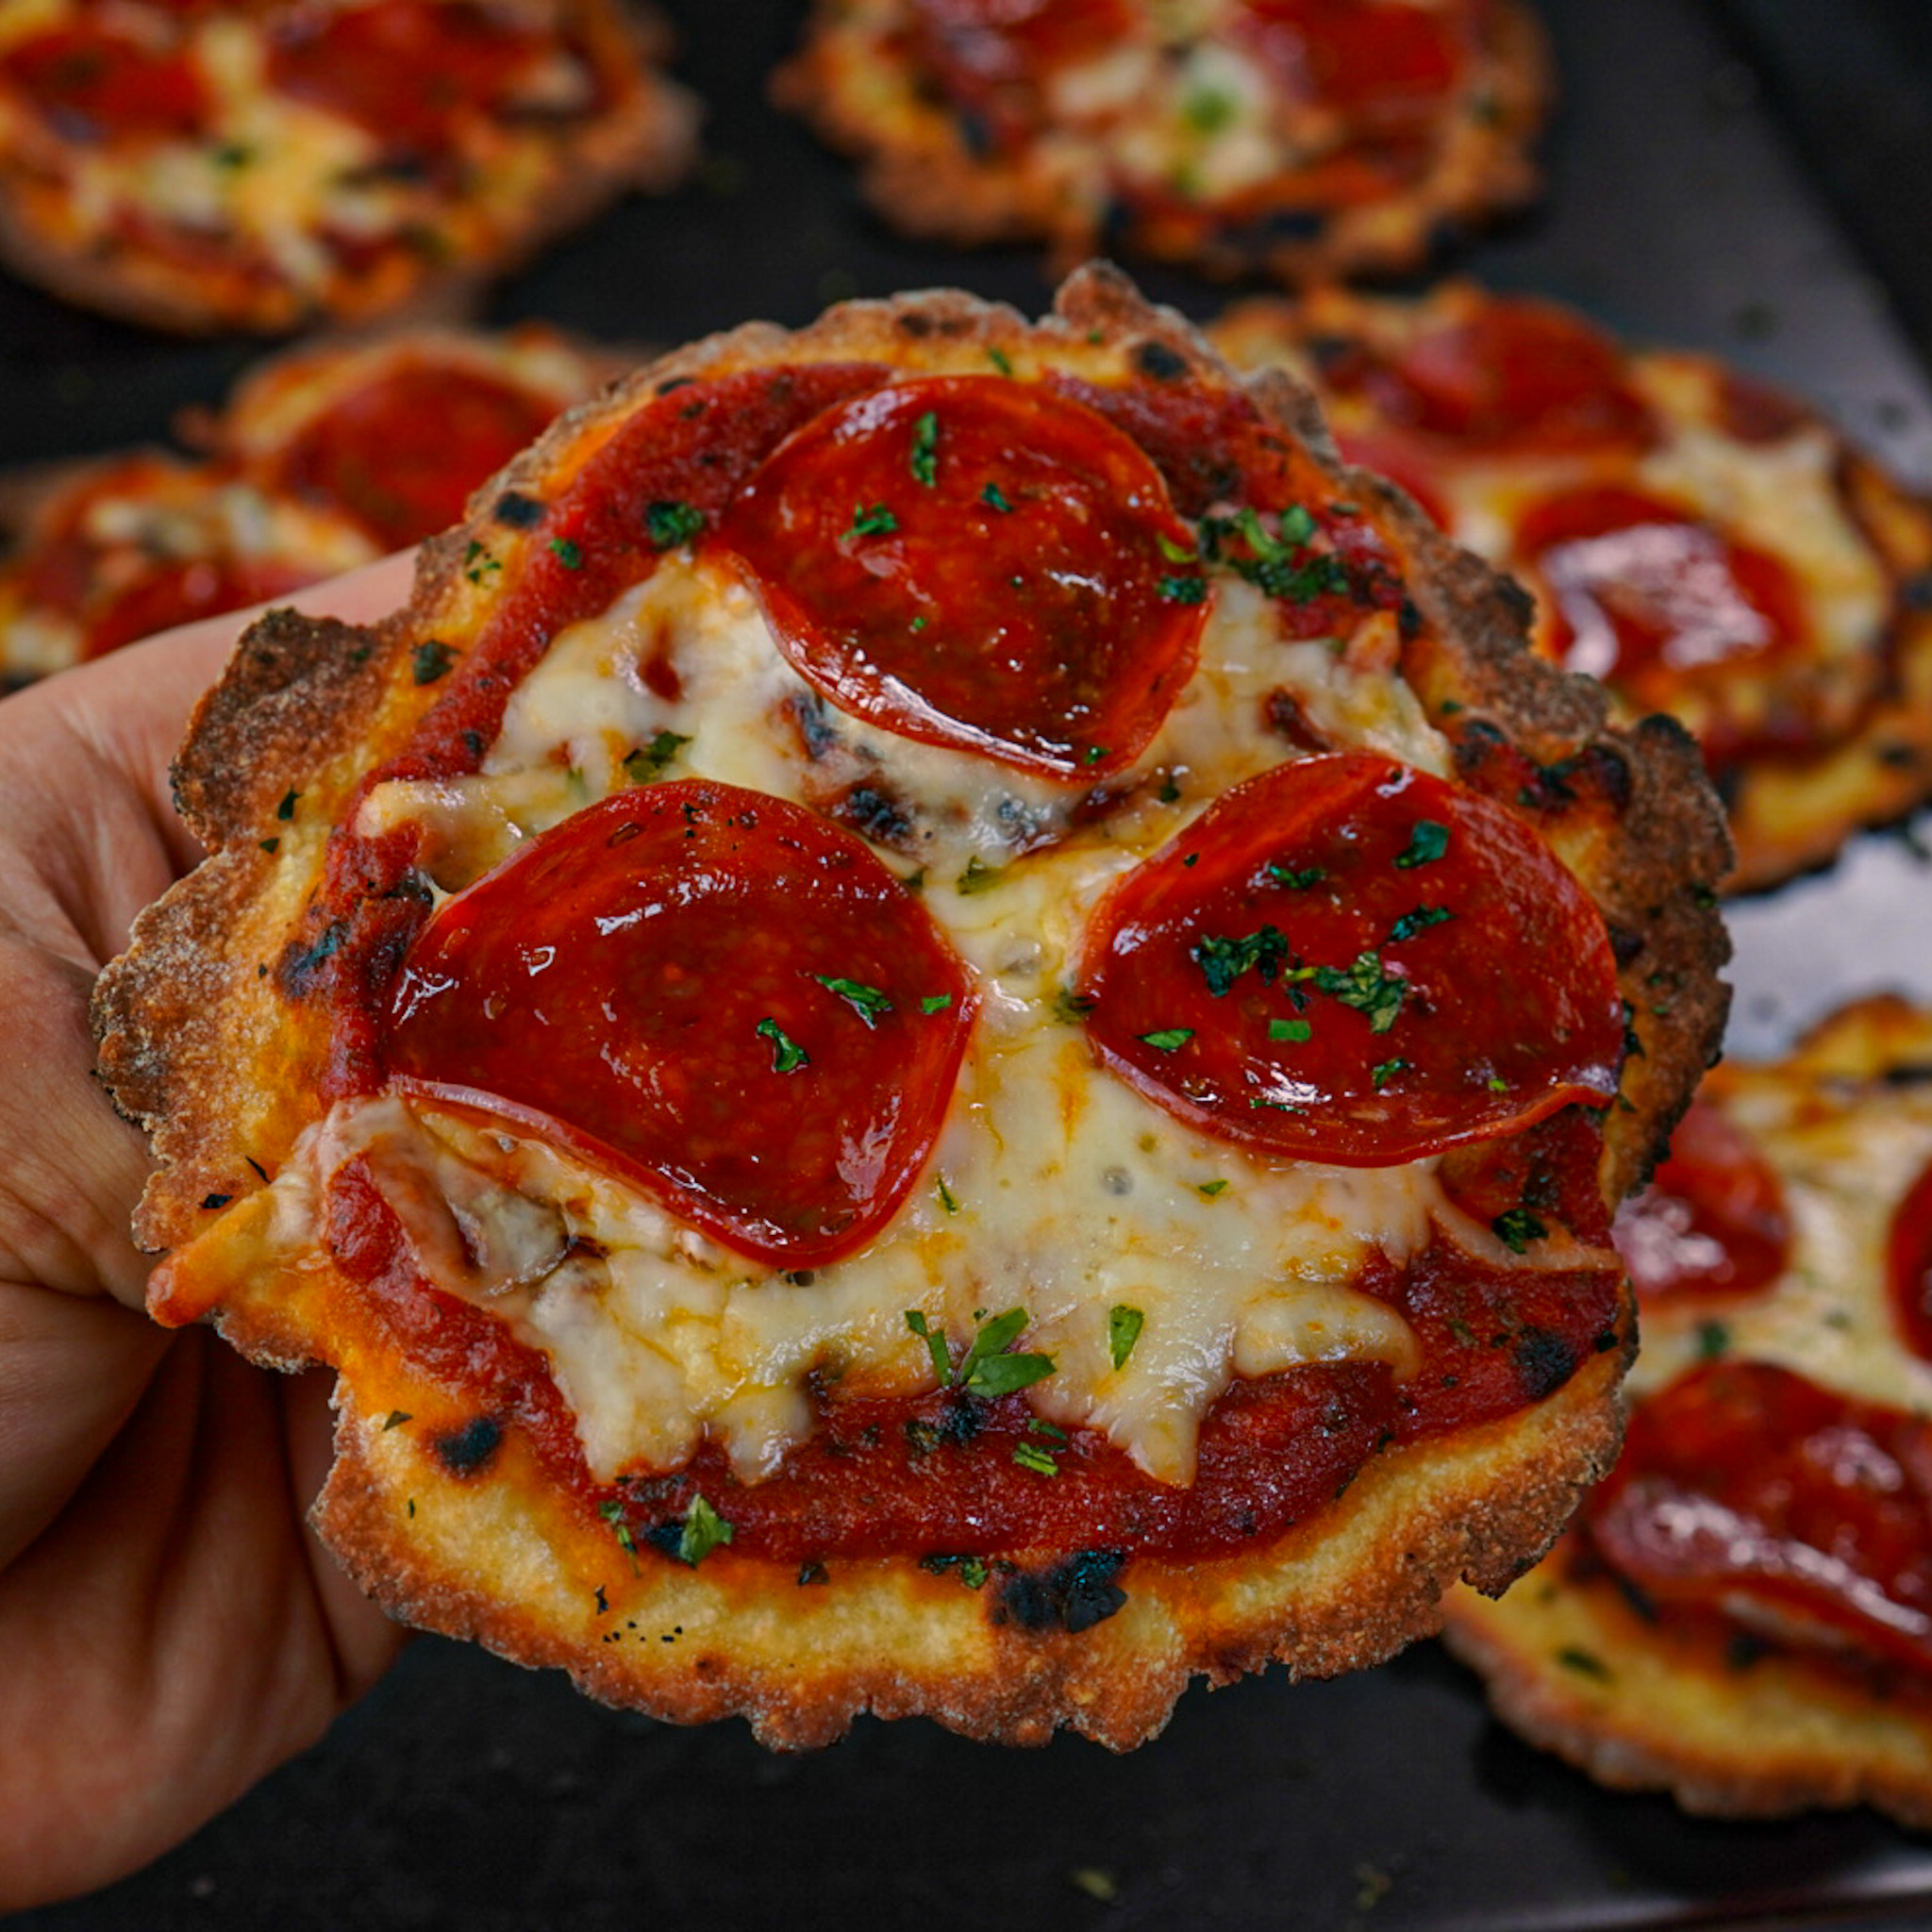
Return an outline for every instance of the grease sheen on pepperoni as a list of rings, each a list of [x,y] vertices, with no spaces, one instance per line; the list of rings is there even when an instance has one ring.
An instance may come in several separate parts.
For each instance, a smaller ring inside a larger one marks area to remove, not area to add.
[[[1615,1092],[1623,1056],[1623,1010],[1607,934],[1593,903],[1533,832],[1501,805],[1373,753],[1351,752],[1285,763],[1233,789],[1102,901],[1090,928],[1079,986],[1091,1006],[1087,1026],[1101,1058],[1158,1105],[1208,1133],[1285,1155],[1351,1165],[1391,1164],[1533,1124],[1574,1101],[1603,1107]]]
[[[411,947],[394,994],[388,1042],[390,1073],[407,1087],[538,1123],[734,1249],[786,1268],[824,1264],[861,1245],[890,1219],[922,1167],[945,1113],[977,1002],[965,970],[924,908],[857,839],[795,805],[736,788],[693,779],[616,793],[540,836],[436,911]]]
[[[1816,1628],[1923,1671],[1932,1667],[1932,1424],[1896,1409],[1842,1396],[1781,1365],[1740,1359],[1695,1368],[1634,1408],[1620,1462],[1585,1507],[1591,1537],[1610,1565],[1651,1598],[1717,1607],[1775,1635]]]
[[[1778,1175],[1747,1134],[1714,1105],[1694,1099],[1673,1136],[1670,1151],[1646,1188],[1619,1209],[1612,1236],[1641,1299],[1654,1302],[1685,1292],[1757,1293],[1770,1287],[1785,1271],[1792,1230]]]
[[[537,65],[560,49],[509,13],[467,0],[387,0],[380,6],[291,10],[274,24],[269,70],[276,87],[353,121],[391,146],[427,157],[438,152],[457,117],[471,113],[505,114]],[[584,111],[590,101],[572,102],[573,111]]]
[[[1442,101],[1455,89],[1467,64],[1467,8],[1406,4],[1407,0],[1241,0],[1235,29],[1273,69],[1291,97],[1339,112],[1361,126],[1391,132],[1415,122],[1433,123]]]
[[[29,37],[0,55],[0,77],[11,83],[56,131],[68,139],[92,144],[111,145],[197,136],[206,124],[211,103],[189,57],[175,48],[152,46],[113,29],[85,21]]]
[[[1555,647],[1567,667],[1626,688],[1660,674],[1674,677],[1770,660],[1796,653],[1807,637],[1802,597],[1788,564],[1646,491],[1601,484],[1546,500],[1522,517],[1516,535],[1517,551],[1548,585],[1557,623]]]
[[[800,675],[842,710],[911,739],[964,749],[1069,783],[1104,777],[1129,763],[1155,734],[1193,667],[1205,611],[1201,578],[1174,559],[1193,557],[1194,533],[1176,517],[1158,470],[1132,441],[1081,403],[996,376],[948,376],[896,382],[835,407],[796,431],[761,467],[726,515],[718,540],[751,570],[784,655]]]
[[[1928,1165],[1919,1175],[1894,1210],[1887,1245],[1887,1286],[1896,1324],[1908,1347],[1923,1359],[1932,1362],[1932,1165]]]
[[[1337,394],[1360,393],[1388,423],[1476,454],[1574,453],[1595,449],[1642,449],[1656,439],[1652,411],[1625,379],[1624,356],[1616,343],[1558,306],[1519,299],[1490,301],[1469,317],[1427,328],[1397,352],[1384,354],[1362,344],[1336,344],[1321,357],[1321,383]]]
[[[460,517],[469,494],[541,432],[557,411],[551,401],[486,372],[412,359],[333,401],[317,417],[278,447],[273,468],[278,481],[296,494],[340,507],[387,547],[403,548],[451,525]]]

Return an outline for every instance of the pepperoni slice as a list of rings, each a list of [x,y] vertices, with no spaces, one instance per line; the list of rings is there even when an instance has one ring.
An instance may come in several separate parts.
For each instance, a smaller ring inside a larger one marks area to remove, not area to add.
[[[433,157],[444,143],[453,120],[467,113],[503,114],[536,64],[555,48],[542,35],[486,7],[460,0],[384,0],[384,5],[283,10],[273,25],[269,65],[272,81],[281,91],[353,121],[397,150]]]
[[[279,449],[274,469],[285,490],[344,509],[387,548],[407,547],[458,521],[472,491],[536,437],[558,411],[554,403],[485,371],[411,360],[338,399]]]
[[[541,1124],[730,1247],[791,1269],[828,1262],[860,1245],[890,1219],[924,1164],[946,1110],[977,1002],[965,970],[923,908],[857,839],[793,804],[716,783],[679,780],[618,793],[563,821],[438,909],[412,945],[394,992],[387,1051],[391,1073],[405,1086]]]
[[[1586,1507],[1591,1536],[1608,1562],[1650,1597],[1713,1607],[1775,1634],[1808,1633],[1925,1669],[1932,1668],[1932,1422],[1837,1394],[1781,1366],[1740,1359],[1696,1368],[1635,1407],[1618,1466]]]
[[[1432,120],[1465,71],[1464,25],[1458,8],[1405,4],[1392,0],[1244,0],[1237,8],[1237,31],[1269,65],[1293,98],[1337,111],[1357,125],[1387,129]]]
[[[1074,783],[1105,776],[1130,763],[1154,735],[1193,666],[1205,612],[1203,579],[1174,560],[1194,555],[1194,533],[1177,519],[1158,470],[1132,441],[1081,403],[995,376],[951,376],[895,383],[830,409],[794,434],[766,461],[728,513],[719,540],[751,570],[785,657],[805,678],[842,709],[911,739],[974,751],[1009,765]]]
[[[1581,453],[1600,449],[1643,449],[1656,438],[1651,410],[1625,381],[1623,355],[1616,343],[1564,308],[1525,298],[1497,298],[1469,316],[1428,328],[1399,349],[1386,354],[1363,342],[1326,345],[1322,358],[1322,385],[1340,395],[1361,394],[1389,425],[1443,441],[1472,454]]]
[[[1908,1347],[1923,1359],[1932,1360],[1932,1165],[1928,1165],[1909,1189],[1894,1212],[1888,1241],[1888,1287],[1897,1325]]]
[[[1281,1154],[1350,1165],[1391,1164],[1531,1124],[1574,1101],[1603,1107],[1615,1093],[1623,1052],[1623,1009],[1603,920],[1573,877],[1523,823],[1498,804],[1374,754],[1354,752],[1291,761],[1236,787],[1106,898],[1090,927],[1080,985],[1091,1007],[1087,1028],[1102,1058],[1155,1102],[1207,1132]]]
[[[27,38],[0,55],[0,72],[63,137],[94,145],[192,137],[204,127],[210,103],[188,56],[178,49],[158,48],[92,23],[83,22]]]
[[[1759,1293],[1784,1274],[1792,1232],[1779,1178],[1748,1135],[1717,1107],[1694,1100],[1674,1134],[1669,1155],[1645,1189],[1618,1211],[1613,1238],[1641,1298],[1654,1303],[1685,1292]]]
[[[1553,648],[1567,667],[1626,689],[1787,657],[1802,649],[1807,633],[1801,592],[1787,564],[1646,491],[1601,484],[1548,499],[1522,517],[1515,541],[1518,554],[1548,585],[1554,618]]]

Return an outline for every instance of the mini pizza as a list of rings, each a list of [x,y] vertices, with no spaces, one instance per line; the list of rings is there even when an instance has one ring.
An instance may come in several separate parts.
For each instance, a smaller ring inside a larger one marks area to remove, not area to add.
[[[1194,0],[1183,8],[1135,0],[818,0],[800,50],[774,78],[774,97],[860,163],[869,198],[900,229],[959,243],[1043,240],[1065,265],[1100,248],[1229,275],[1263,272],[1296,282],[1333,273],[1418,266],[1455,230],[1526,202],[1539,185],[1530,152],[1546,112],[1550,66],[1538,20],[1521,0]]]
[[[1596,689],[1524,656],[1515,601],[1377,480],[1339,470],[1306,395],[1283,378],[1237,379],[1186,326],[1098,269],[1074,278],[1043,324],[947,291],[841,308],[798,334],[757,325],[670,355],[560,421],[426,551],[409,608],[368,631],[272,614],[202,707],[177,769],[179,800],[214,856],[149,914],[96,996],[103,1078],[160,1156],[139,1224],[163,1323],[209,1318],[256,1360],[338,1371],[339,1453],[317,1522],[352,1574],[398,1615],[572,1674],[596,1695],[681,1721],[741,1712],[775,1745],[824,1741],[864,1708],[1023,1741],[1068,1725],[1121,1748],[1154,1733],[1191,1677],[1364,1665],[1434,1624],[1450,1578],[1498,1588],[1547,1541],[1611,1453],[1630,1313],[1607,1215],[1689,1094],[1720,1030],[1722,817],[1679,729],[1607,727]]]
[[[1415,302],[1324,289],[1297,306],[1267,301],[1237,305],[1210,332],[1237,365],[1287,364],[1316,387],[1343,452],[1402,484],[1445,528],[1534,592],[1538,648],[1607,684],[1624,714],[1666,710],[1694,731],[1727,808],[1740,858],[1731,891],[1756,890],[1832,859],[1854,831],[1901,818],[1932,794],[1932,505],[1892,478],[1813,409],[1707,355],[1624,346],[1566,306],[1454,282]]]
[[[1725,1063],[1709,1077],[1650,1188],[1624,1209],[1616,1230],[1642,1302],[1643,1347],[1631,1379],[1635,1401],[1623,1457],[1554,1553],[1498,1603],[1456,1594],[1447,1628],[1453,1646],[1480,1669],[1506,1721],[1613,1787],[1667,1788],[1690,1810],[1744,1815],[1868,1802],[1920,1829],[1932,1824],[1932,1012],[1880,996],[1842,1008],[1779,1063]]]
[[[264,331],[454,311],[466,298],[627,190],[668,186],[691,158],[695,116],[688,98],[658,73],[659,37],[620,0],[25,0],[0,11],[0,257],[64,298],[146,325],[187,331]]]
[[[0,567],[0,678],[14,686],[178,624],[266,601],[411,544],[458,522],[469,495],[567,407],[592,394],[620,366],[616,357],[533,324],[497,335],[437,329],[312,343],[256,365],[221,410],[205,412],[187,426],[200,459],[163,450],[132,451],[16,480],[13,541]]]

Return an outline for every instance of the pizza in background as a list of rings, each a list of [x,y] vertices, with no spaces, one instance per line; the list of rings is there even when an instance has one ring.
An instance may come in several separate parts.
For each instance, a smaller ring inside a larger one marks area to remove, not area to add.
[[[1535,640],[1545,654],[1606,682],[1625,715],[1666,710],[1694,731],[1727,809],[1740,858],[1731,890],[1756,890],[1832,859],[1853,832],[1902,817],[1932,794],[1932,506],[1901,486],[1813,409],[1707,355],[1627,346],[1564,305],[1454,281],[1412,301],[1323,289],[1297,305],[1266,300],[1235,306],[1209,333],[1238,366],[1288,365],[1315,386],[1344,453],[1401,484],[1449,532],[1535,593]]]
[[[408,608],[369,630],[275,613],[253,628],[192,727],[176,795],[212,858],[148,913],[96,992],[103,1076],[161,1159],[140,1216],[160,1320],[211,1319],[254,1359],[337,1369],[338,1457],[316,1520],[347,1569],[397,1615],[571,1674],[596,1695],[683,1721],[742,1713],[774,1744],[824,1742],[866,1708],[1020,1742],[1068,1725],[1121,1748],[1157,1732],[1186,1683],[1279,1663],[1303,1675],[1367,1665],[1435,1624],[1450,1579],[1496,1589],[1545,1546],[1611,1452],[1632,1309],[1607,1226],[1715,1050],[1724,1007],[1713,888],[1729,853],[1692,745],[1668,721],[1608,727],[1599,690],[1527,655],[1517,600],[1376,479],[1337,468],[1307,395],[1280,375],[1237,378],[1183,323],[1097,269],[1071,280],[1046,323],[946,291],[844,306],[798,334],[757,325],[669,356],[559,422],[426,548]]]
[[[689,98],[658,73],[661,37],[622,0],[20,0],[0,11],[0,258],[64,298],[146,325],[186,331],[261,331],[454,314],[473,293],[628,190],[668,186],[691,158],[695,114]]]
[[[1494,1707],[1512,1726],[1612,1786],[1668,1789],[1690,1810],[1742,1815],[1868,1802],[1920,1829],[1932,1824],[1932,1011],[1877,996],[1840,1010],[1776,1063],[1725,1062],[1708,1077],[1651,1188],[1624,1210],[1617,1236],[1637,1282],[1644,1340],[1630,1383],[1635,1400],[1623,1457],[1554,1553],[1496,1603],[1456,1593],[1446,1629],[1453,1648],[1484,1674]]]
[[[1198,0],[1180,8],[1141,1],[818,0],[799,51],[775,77],[774,98],[858,161],[867,196],[897,228],[958,243],[1042,240],[1064,267],[1097,252],[1181,263],[1213,274],[1268,273],[1293,281],[1357,270],[1416,267],[1454,230],[1525,202],[1538,185],[1530,152],[1545,115],[1551,75],[1539,22],[1520,0]]]
[[[561,409],[591,395],[630,360],[533,324],[497,335],[437,329],[310,343],[255,365],[222,407],[189,418],[182,434],[200,458],[158,450],[129,452],[13,479],[11,543],[0,567],[0,679],[14,686],[179,624],[267,601],[413,543],[458,521],[470,493],[535,437]]]

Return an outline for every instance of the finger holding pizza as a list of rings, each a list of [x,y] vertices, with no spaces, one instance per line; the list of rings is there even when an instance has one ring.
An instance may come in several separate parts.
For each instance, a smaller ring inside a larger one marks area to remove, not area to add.
[[[302,1522],[327,1458],[326,1389],[315,1379],[263,1376],[201,1331],[166,1336],[141,1312],[147,1265],[125,1234],[148,1165],[139,1138],[115,1117],[92,1078],[86,1016],[89,985],[139,907],[199,856],[170,805],[165,770],[193,697],[231,650],[242,619],[230,617],[182,629],[108,666],[70,673],[0,704],[0,875],[6,910],[0,974],[14,1068],[0,1115],[0,1910],[103,1885],[166,1848],[314,1737],[393,1657],[400,1634],[346,1585]],[[408,573],[399,557],[317,593],[350,614],[387,609]]]

